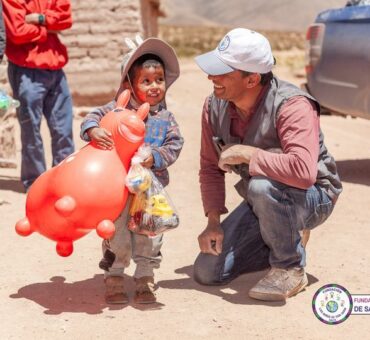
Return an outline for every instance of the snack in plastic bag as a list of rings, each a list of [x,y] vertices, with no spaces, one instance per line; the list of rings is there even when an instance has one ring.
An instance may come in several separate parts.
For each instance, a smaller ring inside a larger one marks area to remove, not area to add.
[[[178,214],[174,211],[173,204],[171,203],[167,194],[157,179],[154,178],[152,181],[157,181],[162,188],[159,194],[155,194],[155,190],[148,194],[147,197],[145,210],[142,216],[140,231],[148,235],[149,236],[153,236],[175,228],[179,225],[179,219]],[[148,190],[149,193],[152,190]]]
[[[143,192],[133,195],[130,205],[129,214],[128,229],[134,232],[140,233],[140,225],[145,207],[146,203],[146,194]]]
[[[151,183],[151,175],[148,169],[144,168],[140,163],[144,161],[150,154],[150,147],[145,146],[141,146],[138,151],[133,157],[131,161],[131,166],[129,171],[125,179],[128,190],[132,193],[141,193],[145,191],[150,187]]]

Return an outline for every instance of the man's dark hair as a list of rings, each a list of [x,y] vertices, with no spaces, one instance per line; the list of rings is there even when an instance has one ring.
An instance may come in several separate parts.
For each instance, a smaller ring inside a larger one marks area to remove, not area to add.
[[[271,71],[267,73],[261,73],[260,75],[261,77],[260,84],[263,86],[270,82],[273,77],[273,73]],[[246,77],[254,73],[255,72],[250,72],[239,70],[242,72],[242,76],[245,77]],[[277,58],[273,57],[273,64],[276,65],[276,59]]]
[[[260,80],[260,84],[263,86],[270,82],[273,76],[272,72],[270,70],[270,72],[262,74],[260,74],[261,78]],[[254,73],[255,72],[251,72],[243,71],[241,70],[240,72],[242,73],[242,77],[246,77]]]
[[[156,68],[161,66],[165,72],[165,67],[163,62],[161,58],[154,54],[145,54],[136,59],[130,68],[129,72],[128,73],[130,80],[134,79],[136,70],[138,68],[148,68],[152,67]]]

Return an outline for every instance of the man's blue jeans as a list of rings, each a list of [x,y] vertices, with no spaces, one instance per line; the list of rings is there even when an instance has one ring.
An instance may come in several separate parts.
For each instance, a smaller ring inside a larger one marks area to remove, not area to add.
[[[261,176],[254,176],[249,182],[247,194],[248,202],[242,202],[221,224],[224,234],[222,253],[218,256],[200,253],[194,263],[194,278],[198,283],[210,285],[224,284],[244,273],[261,270],[269,267],[288,268],[305,266],[305,250],[301,243],[300,231],[306,228],[311,229],[323,223],[332,212],[334,204],[328,196],[319,186],[315,185],[306,190],[290,187],[286,185]]]
[[[42,138],[40,133],[41,119],[44,114],[51,134],[52,152],[53,159],[52,166],[55,166],[74,151],[74,146],[72,130],[72,123],[73,119],[72,108],[72,100],[65,75],[63,70],[52,70],[34,69],[22,67],[9,62],[8,69],[8,78],[13,91],[13,96],[20,101],[20,106],[17,110],[17,114],[20,125],[22,148],[21,179],[26,189],[35,181],[38,176],[46,170],[44,151]]]

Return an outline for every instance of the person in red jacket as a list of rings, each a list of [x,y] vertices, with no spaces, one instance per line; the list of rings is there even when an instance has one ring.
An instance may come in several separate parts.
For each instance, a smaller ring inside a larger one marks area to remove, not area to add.
[[[5,49],[6,43],[5,29],[3,19],[3,15],[2,4],[0,1],[0,9],[1,13],[0,18],[0,63],[2,62]]]
[[[7,44],[5,53],[8,59],[8,76],[14,98],[20,100],[20,107],[16,110],[21,129],[22,154],[21,173],[21,180],[26,190],[26,192],[39,175],[46,170],[45,158],[40,130],[42,115],[46,118],[51,135],[52,153],[53,158],[52,165],[56,165],[74,151],[74,145],[72,131],[72,100],[63,67],[68,61],[67,49],[58,38],[58,33],[72,26],[71,8],[69,0],[32,0],[26,1],[2,0],[4,21],[6,29]]]

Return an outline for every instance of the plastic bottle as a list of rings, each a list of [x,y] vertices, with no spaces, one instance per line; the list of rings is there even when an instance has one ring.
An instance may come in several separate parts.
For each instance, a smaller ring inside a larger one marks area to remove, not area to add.
[[[7,113],[9,109],[19,107],[20,103],[19,101],[14,99],[10,96],[3,90],[0,89],[0,117],[2,117]]]

